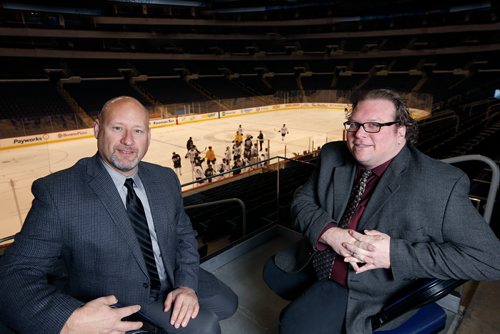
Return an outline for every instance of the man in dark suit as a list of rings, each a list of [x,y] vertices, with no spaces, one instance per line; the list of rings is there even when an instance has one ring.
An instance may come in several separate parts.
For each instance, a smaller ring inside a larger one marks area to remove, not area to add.
[[[21,333],[121,333],[141,328],[142,322],[124,318],[139,312],[170,333],[220,333],[219,320],[231,316],[237,308],[237,297],[228,287],[207,272],[199,268],[196,235],[184,210],[179,181],[171,169],[141,161],[148,149],[151,135],[147,110],[135,98],[119,97],[106,102],[94,126],[99,153],[92,157],[82,159],[70,168],[35,181],[32,187],[34,201],[21,231],[1,259],[0,268],[0,315],[2,321]],[[66,266],[69,280],[65,289],[60,290],[47,283],[47,275],[58,258],[62,258]],[[148,237],[141,239],[132,223],[138,218],[129,215],[129,198],[132,192],[140,199],[142,221]],[[126,180],[130,182],[132,190],[124,185]],[[144,246],[151,252],[148,259]]]
[[[344,124],[347,132],[347,142],[334,142],[326,144],[321,151],[316,171],[295,197],[291,211],[295,225],[303,234],[314,255],[305,258],[313,261],[299,261],[304,253],[296,250],[280,252],[265,266],[264,277],[269,286],[283,297],[294,300],[281,313],[280,332],[288,334],[303,333],[371,333],[370,317],[378,313],[388,300],[416,279],[423,278],[489,280],[500,279],[500,242],[468,199],[469,181],[466,175],[458,169],[424,155],[411,145],[416,135],[416,123],[411,118],[404,102],[396,93],[388,90],[373,90],[359,97],[353,104],[353,111]]]

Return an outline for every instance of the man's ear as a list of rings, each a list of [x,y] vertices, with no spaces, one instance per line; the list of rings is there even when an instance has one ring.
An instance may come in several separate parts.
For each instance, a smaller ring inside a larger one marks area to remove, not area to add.
[[[99,119],[96,119],[93,126],[94,132],[94,137],[97,139],[100,128]]]
[[[398,143],[400,144],[405,142],[406,132],[406,126],[399,126],[397,130],[397,135]]]

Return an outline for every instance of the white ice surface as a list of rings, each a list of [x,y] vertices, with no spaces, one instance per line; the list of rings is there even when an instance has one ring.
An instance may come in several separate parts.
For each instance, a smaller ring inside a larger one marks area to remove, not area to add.
[[[194,143],[200,150],[212,145],[219,162],[222,158],[226,146],[230,146],[239,124],[243,126],[244,134],[251,134],[256,141],[259,130],[262,130],[267,144],[268,139],[271,157],[278,155],[292,157],[294,152],[300,152],[320,146],[329,141],[342,139],[342,123],[344,119],[343,111],[319,109],[309,110],[286,110],[178,125],[152,129],[152,142],[144,160],[170,167],[174,166],[171,159],[173,150],[182,156],[182,170],[181,183],[187,183],[193,180],[189,160],[185,158],[187,137],[193,137]],[[36,179],[71,166],[81,158],[94,155],[96,151],[96,142],[94,138],[87,138],[43,145],[11,149],[0,151],[0,207],[1,211],[0,238],[13,235],[19,231],[31,205],[33,197],[30,190],[32,182]],[[283,142],[278,131],[285,122],[289,132]]]

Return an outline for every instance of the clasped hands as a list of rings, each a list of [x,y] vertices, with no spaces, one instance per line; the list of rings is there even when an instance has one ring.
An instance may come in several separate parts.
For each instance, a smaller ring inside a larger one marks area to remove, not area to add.
[[[338,254],[344,257],[344,261],[350,263],[354,270],[359,273],[379,268],[390,268],[390,236],[384,233],[374,230],[365,230],[363,234],[350,229],[344,229],[336,227],[332,227],[324,232],[320,238],[321,242],[330,246]]]
[[[141,306],[135,305],[120,307],[113,307],[118,301],[115,296],[105,296],[93,300],[83,305],[72,313],[66,322],[60,334],[67,334],[76,333],[80,334],[89,333],[124,333],[128,331],[140,329],[143,324],[139,321],[123,321],[122,319],[139,311]],[[168,294],[164,303],[164,311],[167,312],[172,308],[170,320],[170,324],[176,328],[182,327],[186,327],[189,321],[197,316],[199,311],[199,305],[197,295],[193,289],[186,287],[179,287]]]

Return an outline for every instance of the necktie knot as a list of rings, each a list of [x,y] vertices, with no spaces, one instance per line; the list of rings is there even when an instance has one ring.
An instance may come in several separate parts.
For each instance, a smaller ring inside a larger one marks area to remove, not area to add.
[[[134,190],[133,189],[134,182],[133,178],[128,178],[125,180],[125,184],[124,184],[128,191]]]
[[[363,170],[360,177],[360,182],[365,182],[366,184],[367,179],[373,174],[373,170]]]

